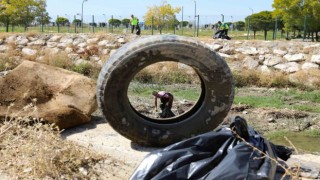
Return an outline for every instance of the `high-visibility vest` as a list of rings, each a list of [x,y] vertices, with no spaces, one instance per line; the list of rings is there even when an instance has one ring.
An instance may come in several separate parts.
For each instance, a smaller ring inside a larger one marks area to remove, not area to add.
[[[131,24],[132,25],[137,25],[138,23],[138,19],[135,17],[133,17]]]
[[[221,23],[220,29],[229,29],[229,25],[227,23],[223,23],[222,25]]]

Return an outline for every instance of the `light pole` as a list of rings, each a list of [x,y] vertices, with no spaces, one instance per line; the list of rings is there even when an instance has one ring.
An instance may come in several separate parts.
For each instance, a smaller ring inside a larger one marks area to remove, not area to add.
[[[277,31],[278,27],[277,28],[278,24],[278,18],[276,15],[275,24],[274,37],[273,39],[276,40],[277,36],[277,33],[278,29]]]
[[[250,17],[251,17],[253,13],[253,9],[252,8],[248,8],[250,9],[252,13],[248,18],[248,28],[247,39],[249,39],[250,27]]]
[[[222,24],[224,21],[224,16],[225,15],[221,14],[222,18]]]
[[[195,8],[194,11],[195,9],[194,14],[194,38],[196,35],[196,0],[194,0],[195,7],[194,5]]]
[[[231,19],[232,31],[234,30],[233,20],[233,16],[231,16]]]
[[[83,34],[83,10],[84,2],[89,1],[87,0],[83,0],[82,4],[82,8],[81,19],[81,31]]]
[[[102,14],[104,17],[105,24],[106,30],[107,33],[107,21],[106,14]]]
[[[304,42],[306,35],[306,14],[304,17],[304,29],[303,32],[304,30],[303,40]],[[302,0],[302,2],[303,8],[305,4],[305,0]]]
[[[183,5],[181,8],[181,35],[183,35]]]
[[[70,31],[70,19],[68,15],[66,13],[65,15],[68,20],[68,34]]]

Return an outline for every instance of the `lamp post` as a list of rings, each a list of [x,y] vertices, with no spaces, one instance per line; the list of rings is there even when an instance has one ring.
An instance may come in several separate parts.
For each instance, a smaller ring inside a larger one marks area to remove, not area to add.
[[[306,35],[306,14],[304,17],[304,29],[303,32],[304,30],[303,40],[304,42]],[[305,0],[302,0],[302,5],[304,8],[305,2]]]
[[[250,9],[252,13],[248,18],[248,28],[247,39],[249,39],[250,27],[250,17],[251,17],[253,13],[253,9],[252,8],[248,8]]]
[[[234,30],[233,20],[233,16],[231,16],[231,19],[232,31]]]
[[[274,39],[275,41],[277,37],[277,33],[278,29],[277,31],[278,27],[278,18],[276,15],[275,23],[274,36],[273,40]]]
[[[105,20],[105,25],[106,31],[107,33],[107,21],[106,14],[102,14],[104,18],[103,23]]]
[[[194,0],[195,7],[194,5],[195,8],[194,11],[194,38],[196,35],[196,0]]]
[[[70,31],[70,18],[66,13],[65,15],[68,20],[68,34]]]
[[[183,35],[183,14],[184,16],[183,11],[183,5],[181,8],[181,13],[182,11],[181,16],[181,35]]]
[[[76,34],[77,32],[78,34],[77,26],[78,28],[81,24],[80,25],[78,19],[76,22],[75,20],[74,22],[75,30],[74,28]],[[80,17],[81,19],[81,15],[82,14],[78,13],[74,15],[74,19],[76,20],[77,18],[77,16],[80,16],[79,19]]]
[[[84,2],[89,1],[87,0],[83,0],[82,4],[82,8],[81,19],[81,31],[83,34],[83,10]]]
[[[222,18],[222,24],[224,21],[224,16],[225,15],[221,14]]]

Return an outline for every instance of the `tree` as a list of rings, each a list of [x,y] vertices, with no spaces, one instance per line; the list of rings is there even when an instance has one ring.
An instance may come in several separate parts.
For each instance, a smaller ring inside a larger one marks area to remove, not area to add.
[[[238,21],[233,23],[234,29],[241,31],[244,31],[245,29],[245,22],[243,21]]]
[[[46,1],[44,0],[22,0],[24,1],[18,0],[1,0],[0,3],[1,12],[0,15],[0,22],[4,23],[6,27],[6,30],[8,33],[9,29],[9,25],[16,25],[14,24],[24,25],[25,29],[26,29],[29,24],[34,21],[38,19],[35,18],[38,17],[42,16],[41,20],[48,20],[49,18],[45,8],[46,6]]]
[[[174,8],[164,0],[161,5],[157,6],[148,7],[148,10],[144,17],[144,19],[145,25],[150,26],[152,25],[157,27],[159,28],[161,34],[162,29],[166,23],[169,27],[173,27],[177,24],[176,23],[175,13],[179,13],[180,12],[180,8]]]
[[[126,19],[122,19],[121,24],[123,25],[127,28],[128,28],[130,23],[130,19],[124,18]]]
[[[319,40],[317,34],[320,30],[320,23],[319,25],[320,17],[320,1],[318,0],[291,0],[293,1],[285,0],[274,0],[273,6],[275,9],[273,13],[273,17],[274,16],[280,17],[283,21],[285,30],[290,31],[294,31],[298,30],[299,33],[301,30],[305,30],[304,34],[304,36],[307,32],[309,35],[315,33],[316,35],[316,39]]]
[[[256,31],[263,30],[264,32],[264,37],[266,41],[267,35],[267,31],[273,29],[274,25],[274,21],[272,18],[272,13],[269,11],[261,11],[261,12],[254,14],[253,14],[250,16],[246,17],[246,22],[248,23],[250,17],[250,29],[253,30],[254,34],[254,38],[255,40],[256,32]]]
[[[119,19],[109,19],[109,21],[108,21],[110,25],[112,25],[116,27],[120,26],[121,22]]]
[[[81,19],[74,19],[72,23],[76,26],[79,27],[80,27],[82,22]]]
[[[100,22],[99,25],[99,27],[106,27],[107,24],[104,22]]]
[[[65,26],[65,25],[70,23],[68,19],[64,17],[58,17],[55,22],[56,22],[57,25],[60,25]]]
[[[182,25],[183,27],[187,27],[189,23],[188,21],[182,21]]]

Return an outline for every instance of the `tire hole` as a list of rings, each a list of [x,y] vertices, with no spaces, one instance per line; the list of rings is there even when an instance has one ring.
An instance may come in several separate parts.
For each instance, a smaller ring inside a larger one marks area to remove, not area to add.
[[[198,75],[194,69],[186,64],[170,61],[160,62],[149,65],[138,72],[131,81],[127,93],[131,106],[139,115],[151,121],[161,123],[173,123],[184,119],[183,116],[196,110],[199,99],[203,91],[201,87],[201,81]],[[160,106],[161,102],[159,98],[157,100],[157,107],[158,111],[155,111],[155,98],[152,94],[153,91],[166,91],[174,96],[171,110],[175,116],[170,118],[160,118],[162,112]]]

